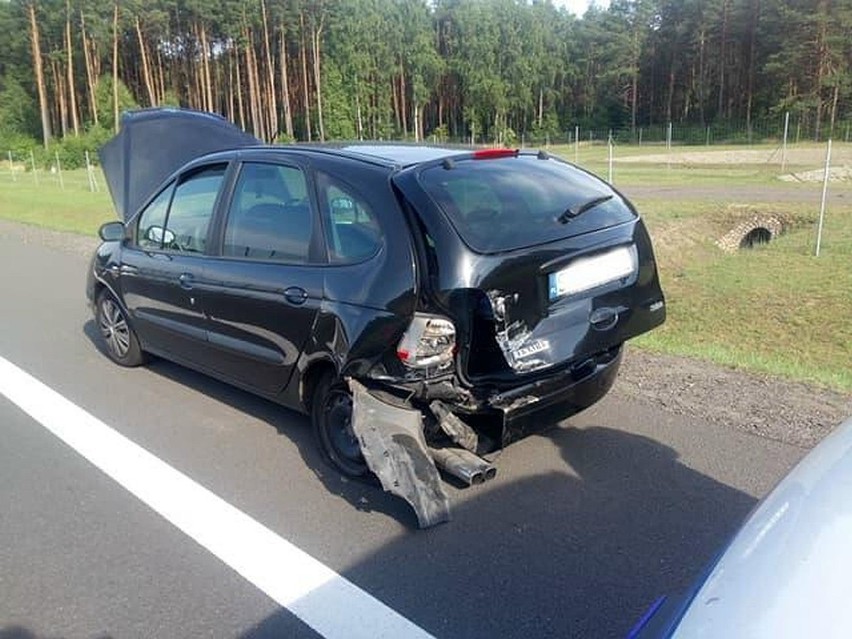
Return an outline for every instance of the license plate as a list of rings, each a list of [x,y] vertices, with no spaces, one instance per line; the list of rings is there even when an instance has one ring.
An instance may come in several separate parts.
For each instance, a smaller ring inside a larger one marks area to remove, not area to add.
[[[635,245],[621,247],[591,256],[579,258],[573,261],[566,267],[549,275],[548,287],[550,300],[592,289],[605,284],[632,276],[637,271],[637,259]]]

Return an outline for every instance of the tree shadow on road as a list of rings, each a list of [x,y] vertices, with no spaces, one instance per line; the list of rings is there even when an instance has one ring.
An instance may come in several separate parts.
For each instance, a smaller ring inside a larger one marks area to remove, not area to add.
[[[558,448],[568,468],[512,480],[504,479],[471,493],[454,507],[452,522],[427,531],[411,532],[345,572],[344,576],[437,637],[623,637],[645,609],[660,595],[685,589],[730,536],[756,502],[754,498],[680,464],[676,451],[651,439],[602,425],[552,430],[546,437]],[[282,609],[245,633],[244,638],[278,637],[281,624],[292,623],[292,614]],[[321,607],[322,591],[309,595]]]

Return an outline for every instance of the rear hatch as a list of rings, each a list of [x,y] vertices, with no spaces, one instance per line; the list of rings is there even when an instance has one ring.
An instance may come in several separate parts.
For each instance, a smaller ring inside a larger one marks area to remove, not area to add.
[[[609,185],[585,171],[544,154],[526,154],[505,150],[489,150],[454,156],[418,167],[408,179],[402,176],[398,184],[407,195],[416,189],[426,196],[412,198],[424,222],[426,251],[431,253],[432,288],[437,302],[458,326],[462,370],[469,378],[511,382],[566,365],[576,366],[663,322],[665,311],[649,237],[633,206]]]

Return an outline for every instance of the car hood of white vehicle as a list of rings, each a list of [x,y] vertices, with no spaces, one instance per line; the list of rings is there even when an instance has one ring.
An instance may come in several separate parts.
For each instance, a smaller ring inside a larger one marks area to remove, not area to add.
[[[852,486],[852,419],[849,419],[806,456],[777,486],[752,514],[721,557],[691,603],[675,632],[673,637],[748,637],[752,639],[767,637],[848,637],[852,631]]]

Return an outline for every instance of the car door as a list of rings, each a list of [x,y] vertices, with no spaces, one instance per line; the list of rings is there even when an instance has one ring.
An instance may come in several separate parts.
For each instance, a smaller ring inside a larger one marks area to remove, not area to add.
[[[203,366],[208,356],[203,294],[204,265],[210,225],[227,169],[227,162],[221,162],[195,168],[184,174],[158,194],[139,216],[132,240],[122,250],[120,273],[122,295],[144,347],[166,357]]]
[[[208,341],[217,352],[212,365],[219,374],[242,386],[267,395],[276,395],[285,388],[311,330],[322,299],[323,275],[322,241],[316,214],[316,206],[305,165],[296,157],[274,163],[258,160],[245,161],[241,164],[220,230],[219,255],[209,261],[206,277],[205,309],[208,316]]]

